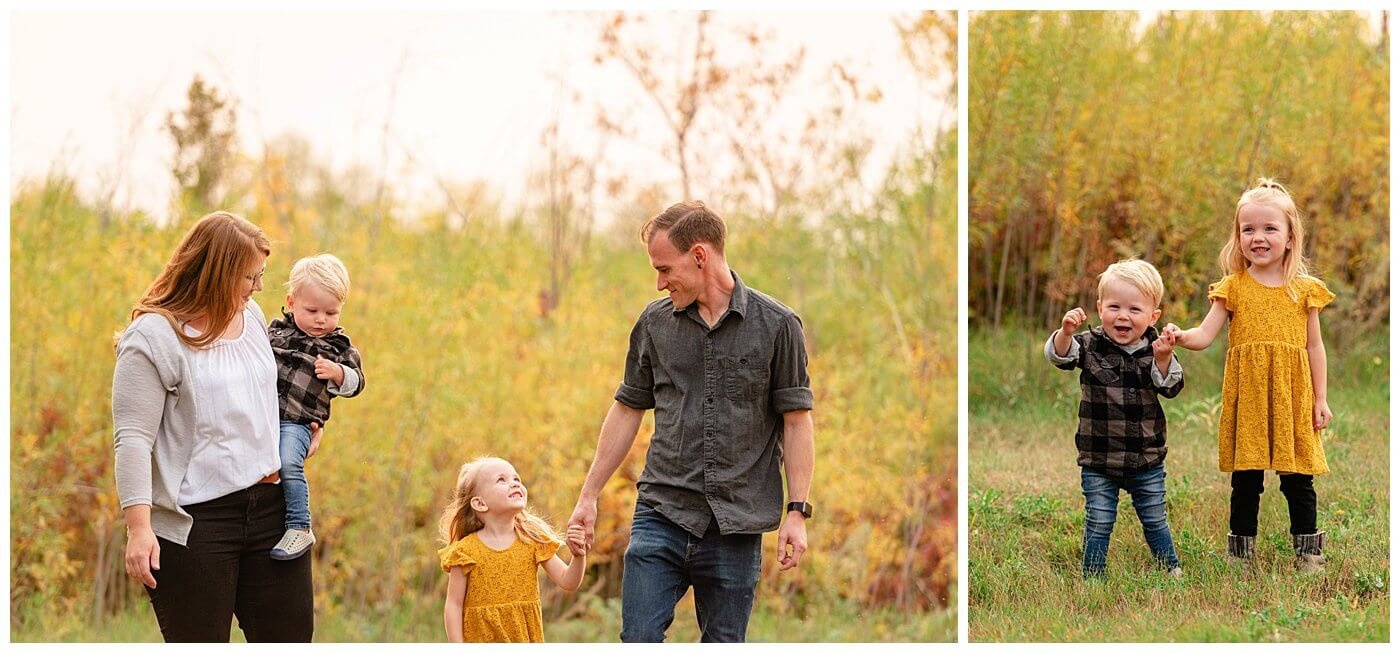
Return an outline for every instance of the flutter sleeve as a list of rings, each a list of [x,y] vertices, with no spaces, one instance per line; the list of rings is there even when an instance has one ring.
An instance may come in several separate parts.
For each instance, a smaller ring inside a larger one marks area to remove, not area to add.
[[[1312,279],[1309,283],[1304,294],[1303,300],[1306,308],[1311,309],[1320,309],[1326,306],[1335,299],[1335,294],[1330,291],[1321,280]]]
[[[465,545],[467,538],[463,538],[438,551],[443,572],[448,573],[452,567],[461,567],[465,575],[469,576],[476,563],[468,554]]]
[[[561,546],[560,542],[552,540],[547,542],[536,542],[535,560],[537,564],[541,564],[553,557]]]
[[[1235,275],[1231,274],[1212,284],[1208,288],[1208,299],[1212,301],[1216,299],[1221,299],[1225,300],[1227,309],[1234,312],[1236,309]]]

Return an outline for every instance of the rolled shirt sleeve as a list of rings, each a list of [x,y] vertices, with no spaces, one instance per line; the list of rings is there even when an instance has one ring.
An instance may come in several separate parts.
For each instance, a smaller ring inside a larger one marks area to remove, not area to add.
[[[631,408],[642,410],[655,408],[655,400],[653,388],[653,373],[649,339],[647,335],[647,311],[644,310],[634,325],[629,338],[629,345],[624,369],[623,380],[616,391],[615,400]]]
[[[327,387],[329,393],[339,396],[354,396],[360,389],[361,378],[359,373],[356,369],[344,364],[339,364],[344,374],[343,383],[337,386],[333,383],[328,382]]]
[[[1079,344],[1077,339],[1072,337],[1070,340],[1070,346],[1065,356],[1060,356],[1055,352],[1054,339],[1059,330],[1053,331],[1046,341],[1044,349],[1044,355],[1049,362],[1057,366],[1073,365],[1078,359],[1079,355]]]
[[[807,370],[807,355],[800,317],[791,313],[778,331],[775,341],[774,361],[770,389],[770,403],[778,413],[813,409],[813,395]]]
[[[1183,370],[1174,354],[1169,365],[1167,376],[1163,377],[1155,361],[1151,366],[1151,377],[1155,385],[1159,388],[1168,388],[1174,386],[1183,380],[1184,376]]]

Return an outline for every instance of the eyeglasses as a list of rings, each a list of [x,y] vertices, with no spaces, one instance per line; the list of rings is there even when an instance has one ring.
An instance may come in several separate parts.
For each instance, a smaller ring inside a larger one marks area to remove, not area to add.
[[[265,270],[254,275],[248,275],[244,276],[245,279],[255,284],[259,282],[264,276]]]

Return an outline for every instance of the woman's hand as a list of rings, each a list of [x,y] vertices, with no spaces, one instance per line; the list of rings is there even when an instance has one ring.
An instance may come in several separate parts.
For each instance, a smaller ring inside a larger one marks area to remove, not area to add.
[[[128,528],[128,540],[125,552],[125,566],[127,574],[133,578],[139,580],[148,587],[154,589],[157,584],[151,571],[160,569],[160,546],[152,529],[148,525],[143,527]]]
[[[311,437],[305,458],[308,459],[314,455],[318,450],[320,445],[322,434],[322,430],[319,423],[312,422],[310,425],[311,433]]]

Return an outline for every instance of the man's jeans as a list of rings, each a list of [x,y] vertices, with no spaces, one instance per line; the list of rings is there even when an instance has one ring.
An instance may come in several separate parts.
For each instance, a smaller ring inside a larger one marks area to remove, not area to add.
[[[1179,566],[1166,516],[1164,464],[1160,463],[1123,477],[1110,476],[1089,467],[1081,467],[1081,481],[1085,502],[1085,519],[1083,543],[1083,572],[1086,577],[1102,575],[1106,567],[1106,558],[1111,534],[1116,518],[1120,490],[1127,491],[1131,496],[1134,508],[1142,525],[1145,539],[1153,556],[1168,569]]]
[[[290,422],[280,422],[280,446],[279,451],[281,460],[280,479],[286,499],[285,529],[310,530],[311,524],[309,505],[309,487],[305,480],[304,463],[310,445],[311,431],[309,425],[298,424]]]
[[[689,587],[694,587],[696,614],[703,642],[744,642],[760,571],[762,535],[758,534],[722,535],[713,519],[703,538],[697,538],[663,516],[654,508],[638,498],[624,561],[622,601],[622,642],[661,642],[674,618],[675,606]]]

